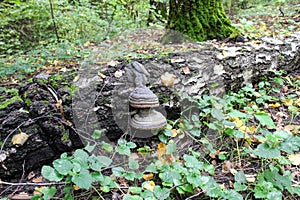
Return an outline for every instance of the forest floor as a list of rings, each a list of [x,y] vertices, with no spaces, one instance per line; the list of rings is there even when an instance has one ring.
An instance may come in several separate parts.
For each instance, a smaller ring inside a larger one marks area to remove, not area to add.
[[[160,38],[164,34],[164,30],[160,29],[141,29],[139,30],[129,30],[110,40],[105,41],[101,44],[94,44],[86,43],[85,47],[90,53],[85,57],[90,57],[93,62],[102,65],[108,65],[112,67],[120,65],[121,63],[143,58],[160,59],[164,57],[171,60],[175,52],[187,52],[193,50],[201,50],[204,46],[208,46],[212,45],[218,47],[229,45],[236,45],[235,41],[227,42],[214,40],[201,43],[190,43],[161,45]],[[264,81],[269,84],[267,88],[271,91],[267,96],[274,97],[278,97],[278,102],[267,103],[263,104],[261,110],[270,114],[276,124],[280,124],[282,130],[290,131],[295,135],[299,135],[300,125],[299,116],[300,100],[300,71],[296,71],[289,74],[284,74],[280,77]],[[269,10],[264,7],[265,13],[256,14],[254,9],[247,9],[244,14],[240,13],[239,18],[231,15],[231,19],[234,24],[239,24],[239,28],[249,37],[245,39],[254,42],[258,39],[264,36],[268,36],[280,38],[287,37],[295,32],[300,32],[300,12],[295,7],[291,10],[288,8],[281,8],[285,14],[283,17],[281,12],[273,8]],[[68,60],[56,58],[43,67],[35,70],[25,75],[21,75],[17,73],[11,76],[5,77],[0,81],[1,95],[1,103],[0,105],[1,113],[7,113],[6,109],[13,109],[6,104],[13,98],[16,91],[28,84],[37,75],[49,76],[49,83],[57,91],[63,88],[73,89],[71,83],[78,78],[75,72],[81,69],[81,62],[78,61],[74,62]],[[208,159],[215,168],[214,179],[225,188],[234,188],[233,183],[235,179],[236,169],[242,166],[248,182],[254,181],[257,175],[257,170],[263,168],[264,164],[258,156],[253,154],[249,157],[244,157],[243,163],[236,156],[232,156],[232,149],[237,149],[235,141],[228,139],[228,144],[213,154],[207,155],[206,159]],[[38,194],[49,181],[41,176],[40,168],[29,172],[24,171],[20,180],[13,179],[8,182],[0,182],[0,197],[7,197],[10,199],[30,199],[34,194]],[[293,185],[300,186],[299,160],[299,154],[294,154],[298,156],[290,160],[295,164],[290,164],[282,165],[285,170],[289,170],[293,177]],[[78,195],[77,199],[91,199],[95,196],[95,192],[84,192],[75,188],[75,195]],[[151,138],[144,143],[151,148],[156,150],[160,140]],[[250,137],[245,143],[240,143],[241,145],[258,144],[258,139],[254,137]],[[284,199],[300,198],[298,195],[292,196],[285,190],[283,193]],[[123,179],[117,181],[125,187],[130,187],[132,183]],[[115,199],[119,199],[125,194],[116,190],[111,192],[116,195]],[[254,90],[259,92],[260,85],[255,85]],[[60,96],[66,95],[65,90],[61,90]],[[59,190],[57,197],[62,196],[62,190]],[[188,198],[188,196],[181,196],[179,195],[175,198]],[[1,122],[5,121],[5,116],[1,115]],[[108,198],[102,195],[105,200],[111,198],[111,194]],[[280,91],[281,98],[279,101],[278,90]],[[101,72],[98,76],[105,76]],[[113,75],[117,76],[114,69]],[[198,150],[195,145],[193,150]],[[4,140],[0,144],[4,146]],[[66,94],[70,96],[70,92]]]

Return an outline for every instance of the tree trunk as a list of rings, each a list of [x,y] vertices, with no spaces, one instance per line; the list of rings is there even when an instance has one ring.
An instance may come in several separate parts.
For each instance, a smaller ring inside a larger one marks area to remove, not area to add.
[[[167,43],[172,42],[181,42],[189,38],[193,40],[199,41],[203,41],[209,39],[220,38],[224,38],[229,36],[234,31],[234,27],[232,26],[230,21],[227,17],[224,11],[222,4],[222,0],[192,0],[188,1],[184,0],[170,0],[170,11],[168,21],[166,28],[167,30],[166,34],[163,39],[163,42]],[[185,35],[180,37],[178,33]]]

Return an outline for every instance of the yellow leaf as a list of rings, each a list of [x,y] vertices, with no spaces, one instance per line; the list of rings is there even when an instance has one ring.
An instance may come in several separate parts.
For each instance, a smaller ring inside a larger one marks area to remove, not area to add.
[[[281,106],[281,104],[277,102],[278,103],[272,104],[268,104],[269,107],[273,108],[277,108]]]
[[[73,80],[73,82],[77,82],[79,80],[80,76],[80,74],[79,74],[76,76],[75,77]]]
[[[143,186],[144,189],[149,190],[153,192],[154,191],[155,183],[152,181],[148,181],[150,182],[145,183]]]
[[[172,136],[172,137],[176,137],[178,135],[179,131],[175,129],[173,129],[171,130]]]
[[[227,56],[227,51],[223,50],[222,53],[223,58],[226,58]]]
[[[298,98],[295,102],[299,107],[300,105],[300,98]]]
[[[287,106],[289,106],[293,105],[294,102],[293,99],[288,100],[290,99],[286,99],[281,101]]]
[[[159,143],[158,146],[158,156],[162,156],[165,155],[166,151],[166,145],[163,143]]]
[[[90,41],[88,41],[84,43],[84,47],[87,47],[91,44]]]
[[[21,132],[18,134],[14,135],[12,139],[12,143],[15,145],[21,145],[21,146],[28,140],[29,136],[30,135],[25,134],[27,133]]]
[[[248,138],[249,138],[248,132],[249,133],[253,133],[255,131],[255,127],[251,126],[253,127],[248,127],[244,125],[243,121],[238,118],[239,117],[233,117],[235,118],[231,118],[231,121],[235,122],[237,128],[241,131],[245,133],[245,137]]]
[[[300,153],[296,153],[298,154],[290,155],[289,154],[288,158],[292,163],[294,165],[300,165]]]
[[[59,61],[55,60],[51,63],[53,63],[53,65],[57,66],[59,63]]]
[[[46,187],[44,186],[40,186],[42,187],[36,187],[35,190],[33,194],[36,195],[41,195],[42,194],[42,190]]]
[[[79,186],[75,185],[73,186],[74,190],[79,190],[81,188]]]
[[[106,77],[106,75],[105,75],[100,72],[98,72],[98,76],[103,79],[107,78]]]
[[[154,174],[152,173],[148,174],[144,174],[143,176],[143,179],[148,180],[146,181],[151,180],[152,180],[154,176]]]

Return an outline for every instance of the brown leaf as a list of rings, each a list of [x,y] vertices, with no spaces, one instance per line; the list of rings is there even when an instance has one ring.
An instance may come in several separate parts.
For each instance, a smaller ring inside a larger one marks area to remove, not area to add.
[[[29,180],[33,178],[34,178],[35,174],[32,170],[28,175],[27,178]]]
[[[189,67],[186,66],[182,68],[183,73],[186,74],[190,74],[191,73]]]
[[[224,174],[230,173],[230,172],[233,168],[233,164],[229,161],[225,160],[227,161],[224,161],[224,164],[222,166],[222,173],[226,173]]]
[[[160,79],[161,79],[162,84],[168,87],[170,87],[174,86],[174,83],[176,76],[167,72],[163,74]]]
[[[36,178],[35,178],[31,181],[34,183],[39,183],[43,182],[43,177],[41,176]]]
[[[300,130],[300,126],[299,125],[295,125],[289,124],[291,125],[287,125],[282,129],[293,133],[295,132],[296,135],[299,130]]]
[[[29,200],[33,197],[29,195],[27,195],[29,194],[25,192],[21,192],[18,194],[10,197],[11,200]]]

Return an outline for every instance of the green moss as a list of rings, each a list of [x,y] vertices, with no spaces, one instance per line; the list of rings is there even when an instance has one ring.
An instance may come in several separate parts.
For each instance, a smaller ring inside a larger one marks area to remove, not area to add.
[[[12,104],[17,100],[23,102],[21,98],[18,96],[13,96],[12,98],[8,99],[1,103],[0,104],[0,109],[3,109],[7,107],[11,104]]]
[[[17,100],[23,102],[23,101],[19,95],[18,90],[14,88],[12,89],[7,89],[6,92],[7,95],[5,95],[11,98],[6,98],[4,95],[2,99],[1,97],[1,100],[3,99],[2,103],[1,101],[0,103],[0,109],[3,109],[7,107],[11,104],[12,104]]]
[[[199,41],[203,41],[208,39],[219,38],[223,38],[227,37],[234,32],[235,28],[231,24],[230,20],[228,19],[222,6],[222,0],[196,0],[192,1],[178,0],[171,0],[171,8],[167,26],[166,27],[168,30],[172,30],[178,32],[176,36],[174,33],[170,34],[172,31],[168,31],[163,38],[163,42],[169,41],[170,42],[181,42],[186,41],[186,38],[182,36],[178,40],[179,33],[181,33],[189,37],[193,40]]]

